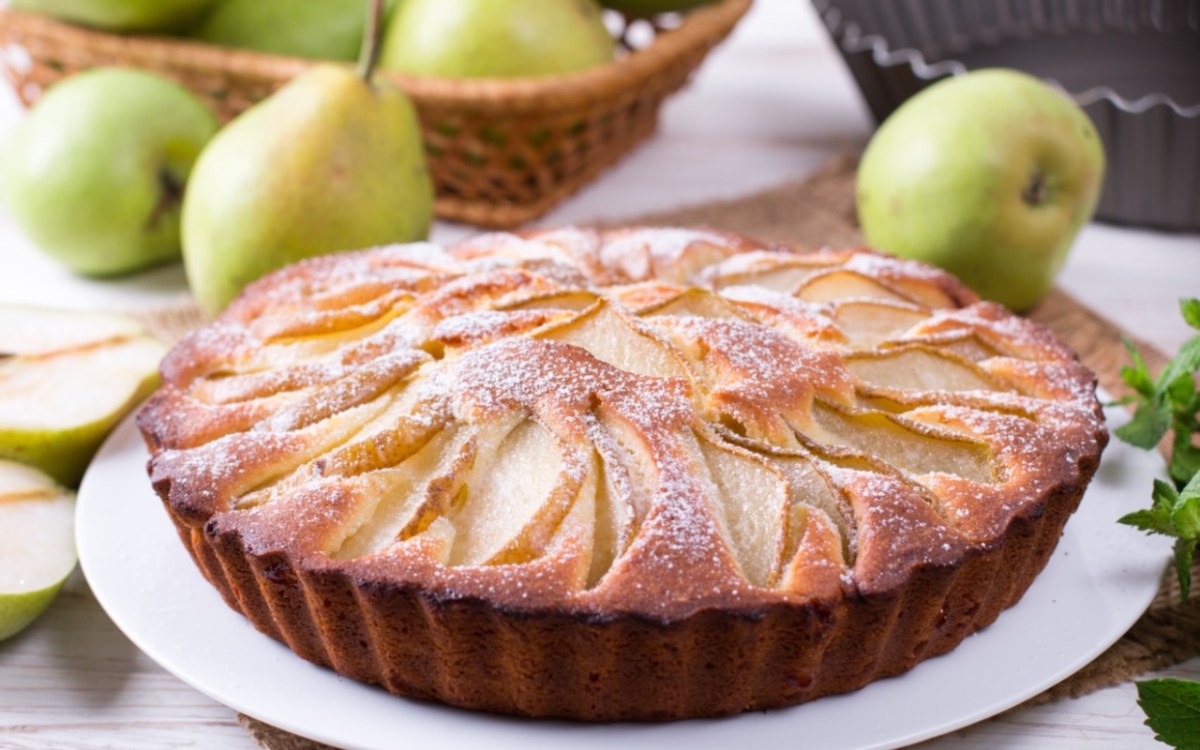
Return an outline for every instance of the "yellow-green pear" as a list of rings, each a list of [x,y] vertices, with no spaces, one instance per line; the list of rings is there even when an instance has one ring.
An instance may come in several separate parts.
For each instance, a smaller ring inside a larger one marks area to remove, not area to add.
[[[603,22],[600,9],[593,0],[403,0],[392,16],[381,59],[381,67],[418,75],[464,78],[479,77],[520,77],[567,73],[600,65],[613,59],[614,41]]]
[[[857,212],[868,244],[893,254],[937,265],[953,273],[984,298],[1000,302],[1021,313],[1033,307],[1049,292],[1079,230],[1093,215],[1103,183],[1105,152],[1090,118],[1068,95],[1025,73],[1004,69],[983,69],[942,80],[914,96],[884,122],[867,147],[857,173]]]
[[[74,495],[37,470],[20,464],[0,460],[0,641],[15,635],[37,618],[51,603],[76,563],[73,528],[75,501]]]
[[[354,60],[358,55],[363,37],[366,5],[362,0],[220,0],[189,33],[191,37],[211,43],[234,48],[255,50],[273,54],[332,60]],[[389,0],[388,7],[394,6],[395,0]]]
[[[192,22],[214,0],[9,0],[12,8],[43,13],[68,22],[111,31],[126,32],[148,32],[176,30]]]
[[[195,297],[209,312],[219,312],[247,284],[277,268],[312,256],[426,238],[433,218],[433,192],[414,107],[401,91],[388,83],[370,79],[383,4],[377,1],[375,21],[368,29],[368,40],[360,69],[331,64],[316,65],[230,123],[209,145],[198,160],[186,190],[183,209],[183,247],[188,280]]]
[[[92,457],[112,428],[158,385],[157,367],[167,348],[149,336],[137,322],[119,315],[62,311],[20,306],[0,306],[0,457],[37,467],[65,486],[77,486]]]
[[[116,276],[180,259],[180,203],[190,169],[205,143],[218,131],[217,117],[191,92],[178,83],[151,72],[127,68],[93,68],[52,86],[15,130],[6,137],[0,159],[0,190],[11,218],[39,248],[80,275]]]

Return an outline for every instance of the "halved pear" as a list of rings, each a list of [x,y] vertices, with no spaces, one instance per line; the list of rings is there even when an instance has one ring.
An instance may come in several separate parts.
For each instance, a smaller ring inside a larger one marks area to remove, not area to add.
[[[0,461],[0,641],[22,630],[47,608],[76,564],[73,528],[75,501],[74,495],[58,485],[48,476],[32,468],[8,461]]]
[[[157,367],[167,348],[147,335],[136,321],[117,315],[59,311],[28,307],[0,306],[0,457],[35,466],[66,486],[77,486],[88,463],[109,431],[158,384]]]

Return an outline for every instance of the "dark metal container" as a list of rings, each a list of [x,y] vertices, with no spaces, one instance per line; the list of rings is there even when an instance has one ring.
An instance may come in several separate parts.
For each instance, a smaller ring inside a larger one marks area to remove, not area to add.
[[[875,117],[880,123],[906,99],[939,79],[978,68],[1005,67],[1020,69],[1054,82],[1074,97],[1094,122],[1106,148],[1108,167],[1097,217],[1106,221],[1181,231],[1200,231],[1200,0],[813,0],[818,11]]]

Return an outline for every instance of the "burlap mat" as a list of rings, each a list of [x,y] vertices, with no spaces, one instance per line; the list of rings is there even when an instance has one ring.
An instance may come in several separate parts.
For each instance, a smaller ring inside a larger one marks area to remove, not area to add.
[[[809,246],[850,246],[863,243],[855,222],[853,180],[856,161],[852,154],[836,158],[811,177],[744,198],[701,205],[617,221],[605,218],[600,224],[633,223],[677,225],[702,225],[744,234],[768,241]],[[1164,575],[1164,584],[1152,604],[1129,632],[1096,660],[1065,681],[1028,701],[1037,704],[1082,695],[1180,662],[1200,653],[1200,598],[1181,606],[1178,586],[1173,575]],[[1127,358],[1121,343],[1122,331],[1063,292],[1056,289],[1030,316],[1051,328],[1077,352],[1111,394],[1125,393],[1118,371]],[[155,333],[173,341],[205,320],[196,307],[181,306],[140,314]],[[306,740],[240,714],[238,718],[252,738],[265,750],[321,750],[329,746]],[[1145,343],[1137,342],[1151,370],[1156,372],[1166,360],[1163,354]],[[1200,576],[1200,558],[1192,576]]]

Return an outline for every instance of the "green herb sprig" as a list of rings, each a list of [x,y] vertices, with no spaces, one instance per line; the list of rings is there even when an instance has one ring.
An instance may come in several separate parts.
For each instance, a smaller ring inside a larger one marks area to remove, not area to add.
[[[1129,340],[1124,341],[1133,363],[1121,369],[1122,380],[1136,392],[1115,403],[1122,405],[1136,403],[1137,409],[1131,421],[1116,430],[1116,436],[1129,444],[1148,450],[1158,445],[1169,431],[1173,431],[1172,449],[1168,472],[1177,489],[1182,488],[1200,469],[1200,448],[1194,444],[1194,437],[1200,430],[1200,396],[1195,385],[1195,372],[1200,369],[1200,335],[1196,335],[1184,343],[1176,357],[1169,362],[1156,379],[1152,378],[1142,356]],[[1191,298],[1179,301],[1184,322],[1200,331],[1200,299]]]
[[[1186,604],[1190,594],[1192,562],[1200,539],[1200,450],[1195,441],[1200,429],[1200,397],[1197,393],[1195,378],[1200,366],[1200,334],[1185,342],[1178,353],[1155,379],[1151,377],[1143,358],[1130,341],[1124,341],[1133,363],[1120,371],[1122,378],[1136,393],[1116,403],[1124,404],[1137,403],[1137,409],[1131,421],[1114,431],[1118,438],[1137,447],[1149,450],[1155,448],[1169,432],[1173,432],[1168,470],[1172,482],[1154,480],[1151,507],[1124,515],[1119,521],[1147,532],[1174,537],[1175,571],[1180,584],[1181,600]],[[1145,724],[1154,730],[1156,739],[1180,750],[1200,749],[1200,682],[1167,678],[1137,682],[1138,701],[1147,716]],[[1200,298],[1180,300],[1181,312],[1186,324],[1200,331]]]
[[[1182,600],[1186,602],[1190,594],[1191,566],[1200,537],[1200,448],[1195,445],[1195,435],[1200,432],[1200,394],[1196,389],[1195,374],[1200,368],[1200,334],[1185,341],[1175,358],[1170,360],[1156,379],[1152,378],[1141,354],[1130,341],[1124,341],[1133,363],[1121,369],[1122,380],[1136,392],[1117,402],[1121,404],[1137,403],[1136,411],[1130,422],[1114,431],[1118,438],[1137,447],[1149,450],[1157,446],[1169,432],[1173,432],[1171,455],[1167,470],[1174,485],[1157,479],[1154,483],[1151,507],[1125,515],[1118,521],[1147,532],[1174,537],[1175,567],[1180,584]],[[1181,314],[1188,325],[1200,331],[1200,299],[1191,298],[1180,300]]]

